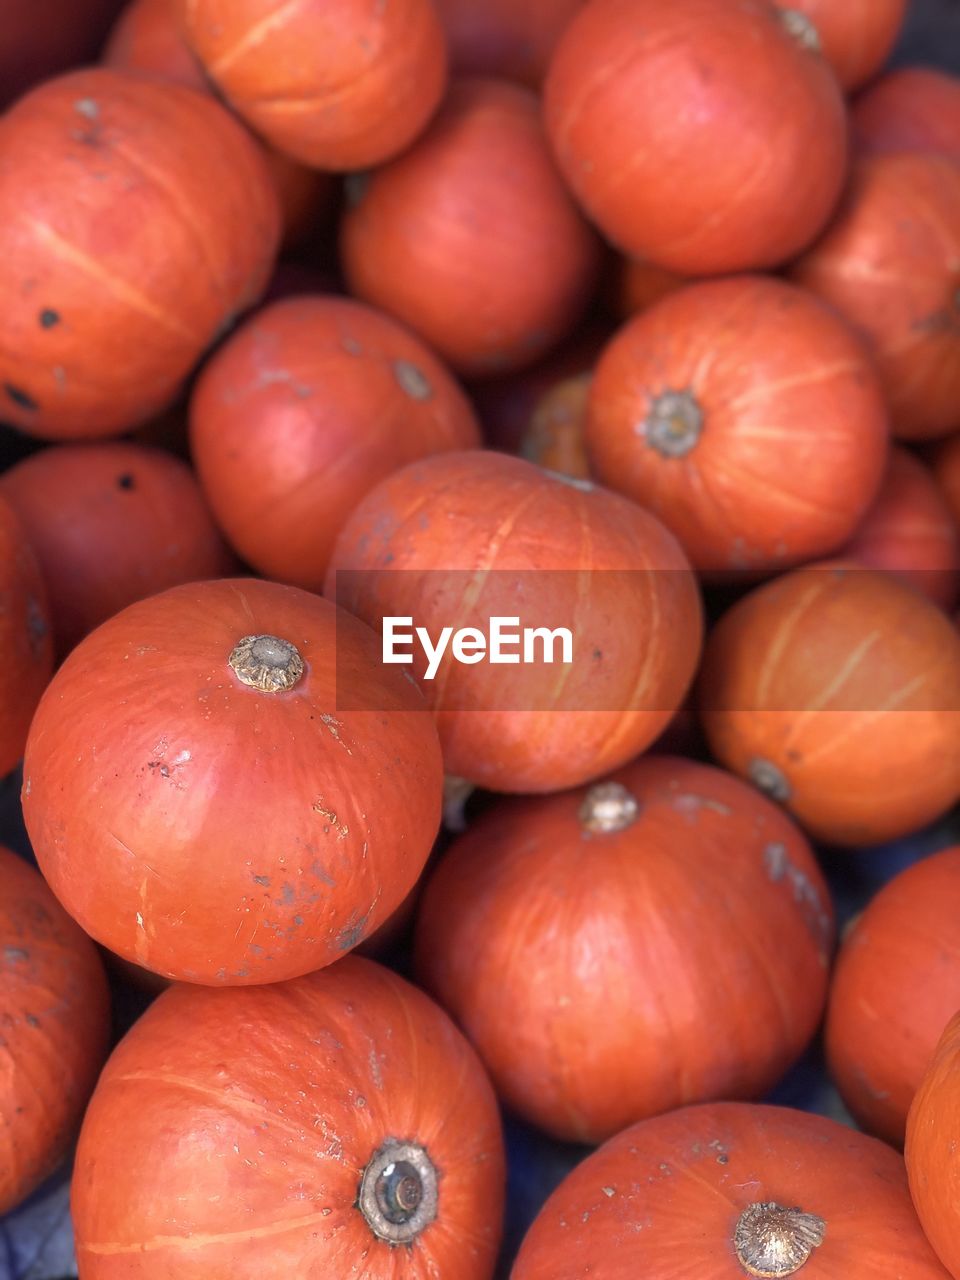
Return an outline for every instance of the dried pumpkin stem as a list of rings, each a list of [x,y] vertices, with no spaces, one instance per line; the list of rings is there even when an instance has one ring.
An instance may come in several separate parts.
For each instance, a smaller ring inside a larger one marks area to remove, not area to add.
[[[437,1217],[438,1201],[438,1179],[436,1170],[425,1149],[417,1144],[388,1139],[373,1155],[364,1170],[358,1197],[357,1206],[375,1236],[392,1244],[409,1244]]]
[[[297,648],[288,641],[272,635],[263,634],[243,637],[237,644],[229,656],[229,664],[243,684],[264,692],[278,692],[287,690],[295,686],[304,673],[305,665]]]
[[[772,799],[780,803],[786,803],[791,798],[792,790],[788,781],[780,768],[765,758],[755,757],[750,763],[748,770],[748,775],[752,783]]]
[[[614,782],[596,784],[589,789],[580,807],[579,818],[584,830],[596,833],[611,833],[623,830],[631,825],[639,816],[640,806],[635,796],[622,784]]]
[[[745,1272],[753,1277],[770,1278],[788,1277],[800,1270],[825,1237],[826,1225],[824,1220],[799,1208],[787,1208],[773,1202],[754,1202],[742,1212],[735,1227],[733,1241],[737,1258]]]
[[[683,457],[696,446],[704,427],[704,415],[699,403],[689,390],[678,391],[668,390],[653,398],[647,416],[641,424],[640,431],[648,445],[665,457]]]

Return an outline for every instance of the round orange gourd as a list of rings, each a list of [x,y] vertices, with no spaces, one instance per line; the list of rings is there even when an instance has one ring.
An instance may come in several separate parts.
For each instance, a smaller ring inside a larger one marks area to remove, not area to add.
[[[493,75],[518,80],[535,88],[539,86],[546,71],[553,48],[566,25],[586,0],[527,0],[521,5],[508,0],[488,0],[482,5],[473,0],[434,0],[449,43],[452,68],[457,73]]]
[[[334,539],[358,502],[382,478],[418,457],[448,449],[467,449],[480,444],[480,430],[467,398],[443,365],[421,341],[388,316],[353,300],[315,295],[276,302],[256,314],[226,342],[202,371],[191,400],[191,452],[216,518],[236,549],[260,574],[321,591]]]
[[[830,1072],[849,1110],[864,1129],[896,1145],[903,1145],[908,1110],[944,1027],[960,1005],[960,924],[956,915],[960,894],[960,845],[927,856],[894,877],[874,896],[845,936],[832,980],[826,1030],[826,1048]]]
[[[349,290],[410,325],[460,373],[489,377],[533,362],[569,332],[588,298],[597,262],[596,243],[557,173],[543,133],[539,101],[532,91],[501,80],[467,79],[454,84],[434,122],[414,146],[396,160],[354,183],[341,226],[341,255]]]
[[[908,1114],[904,1155],[913,1202],[927,1238],[952,1277],[960,1275],[960,1229],[956,1193],[960,1125],[957,1081],[960,1077],[960,1014],[954,1014],[943,1030],[912,1103]]]
[[[673,530],[696,567],[711,571],[778,568],[833,551],[851,535],[879,490],[887,451],[888,421],[880,387],[864,345],[819,299],[785,282],[759,275],[693,284],[673,292],[627,322],[602,353],[595,370],[588,403],[586,444],[595,476],[649,509]]]
[[[960,796],[960,636],[940,608],[891,575],[837,563],[800,569],[755,589],[726,612],[709,637],[699,684],[701,713],[710,749],[719,761],[783,803],[816,838],[842,845],[865,846],[912,833],[950,808]]]
[[[217,986],[276,981],[327,965],[377,927],[407,895],[426,861],[439,821],[443,774],[436,732],[416,690],[398,672],[381,669],[377,641],[369,630],[313,594],[269,582],[237,579],[181,585],[126,608],[84,639],[60,667],[33,719],[24,762],[23,812],[40,868],[60,900],[92,936],[118,954],[164,976]],[[348,711],[362,698],[373,710]]]
[[[29,455],[0,476],[0,493],[16,512],[37,555],[48,592],[56,652],[62,657],[91,629],[131,603],[182,582],[217,577],[237,568],[210,514],[194,475],[184,461],[162,450],[126,441],[52,446]]]
[[[8,104],[38,83],[95,57],[101,43],[124,0],[3,0],[3,40],[0,46],[0,108],[6,108]]]
[[[590,478],[590,469],[584,439],[586,413],[591,377],[589,372],[559,380],[540,397],[533,411],[528,429],[521,442],[520,452],[522,456],[553,472],[581,479]]]
[[[910,151],[934,151],[949,155],[960,162],[960,77],[935,67],[907,66],[889,71],[858,97],[852,107],[851,118],[857,145],[863,152]]]
[[[426,886],[416,927],[415,972],[471,1038],[507,1106],[557,1138],[596,1144],[645,1116],[713,1098],[758,1097],[775,1085],[813,1036],[823,1012],[833,940],[833,908],[811,848],[790,819],[748,785],[712,767],[679,758],[645,757],[592,787],[545,798],[508,800],[486,812],[449,848]],[[718,920],[706,903],[724,903]]]
[[[492,636],[491,617],[517,620],[505,630],[565,628],[570,634],[570,655],[554,640],[552,663],[543,662],[546,644],[533,644],[531,662],[459,662],[450,646],[429,680],[423,646],[406,645],[416,675],[437,717],[447,773],[495,790],[540,792],[578,785],[626,762],[656,738],[683,700],[699,655],[702,623],[697,585],[677,542],[652,515],[584,481],[568,482],[520,459],[490,452],[440,454],[395,472],[367,495],[342,530],[331,561],[327,592],[379,630],[386,616],[409,617],[436,642],[443,627],[477,629]],[[520,657],[517,643],[508,654]]]
[[[850,91],[860,87],[879,71],[894,48],[907,12],[908,0],[775,0],[779,7],[789,12],[800,36],[818,47],[832,67],[844,89]]]
[[[741,1280],[751,1276],[827,1280],[949,1280],[924,1237],[911,1203],[902,1158],[885,1144],[826,1117],[768,1105],[727,1102],[685,1108],[635,1124],[586,1158],[554,1191],[530,1229],[511,1273],[511,1280],[575,1280],[595,1274],[603,1280],[634,1280],[638,1275],[663,1280]]]
[[[938,483],[956,522],[960,525],[960,433],[952,436],[937,449],[933,459],[934,472]]]
[[[818,294],[869,339],[891,410],[895,434],[904,439],[925,439],[940,436],[960,427],[960,164],[943,155],[915,153],[895,153],[862,157],[856,162],[845,200],[837,216],[822,238],[792,268],[793,278]]]
[[[842,553],[845,558],[869,567],[893,571],[943,607],[949,610],[960,593],[960,528],[928,467],[906,449],[895,447],[890,453],[885,477],[879,493]]]
[[[193,1280],[229,1275],[237,1280],[276,1280],[289,1275],[418,1280],[491,1280],[500,1235],[504,1192],[504,1153],[495,1099],[476,1056],[442,1011],[402,978],[368,960],[350,956],[333,967],[290,982],[240,992],[177,986],[161,995],[119,1044],[103,1073],[83,1124],[71,1190],[79,1266],[86,1280],[155,1280],[165,1274]]]
[[[0,846],[0,1114],[0,1213],[6,1213],[28,1196],[67,1154],[107,1051],[111,1021],[106,977],[94,946],[57,902],[37,871],[8,849]]]
[[[307,165],[326,170],[353,170],[382,163],[407,147],[421,133],[440,102],[446,84],[447,56],[443,30],[431,0],[393,0],[380,4],[362,0],[201,0],[177,0],[186,37],[210,78],[237,113],[276,148]]]
[[[559,40],[545,83],[545,124],[565,179],[593,221],[621,251],[685,275],[721,274],[772,267],[786,261],[812,241],[826,223],[840,195],[847,162],[847,125],[842,92],[825,60],[794,37],[774,6],[761,0],[593,0],[576,14]]]
[[[0,282],[0,417],[33,434],[52,438],[105,437],[146,421],[169,403],[205,348],[265,287],[279,241],[280,219],[276,195],[259,147],[223,107],[204,94],[109,68],[79,71],[48,82],[26,96],[0,120],[0,259],[6,264]]]

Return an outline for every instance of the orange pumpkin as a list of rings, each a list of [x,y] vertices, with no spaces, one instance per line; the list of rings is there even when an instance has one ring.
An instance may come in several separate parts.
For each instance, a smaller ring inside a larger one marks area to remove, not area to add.
[[[495,375],[532,363],[569,333],[588,298],[598,260],[596,243],[556,171],[542,129],[539,101],[533,91],[497,80],[469,79],[455,83],[432,125],[410,150],[375,172],[358,178],[350,188],[341,231],[342,264],[350,291],[410,325],[458,371],[474,377]]]
[[[944,1027],[960,1006],[960,926],[956,917],[960,895],[960,845],[927,856],[894,877],[872,899],[844,937],[831,987],[826,1033],[826,1047],[830,1071],[849,1109],[863,1129],[896,1145],[903,1145],[908,1110]]]
[[[426,346],[389,317],[352,300],[314,295],[277,302],[256,314],[226,342],[202,371],[191,400],[191,450],[201,481],[219,523],[238,552],[262,575],[320,591],[335,537],[361,498],[382,478],[416,458],[447,449],[467,449],[480,444],[479,426],[461,388]]]
[[[960,1221],[956,1193],[959,1141],[957,1082],[960,1076],[960,1015],[955,1013],[943,1031],[909,1111],[904,1154],[912,1198],[925,1234],[943,1263],[954,1278],[960,1273]]]
[[[960,161],[960,77],[934,67],[906,66],[889,71],[857,98],[852,107],[851,118],[857,147],[866,152],[910,150],[942,152]]]
[[[816,838],[842,845],[865,846],[914,832],[950,808],[960,796],[960,637],[943,611],[891,575],[841,563],[799,569],[752,591],[725,613],[709,637],[699,683],[701,714],[713,756],[783,803]]]
[[[186,463],[162,450],[127,442],[53,446],[33,453],[0,476],[0,492],[15,510],[38,557],[48,592],[57,655],[62,657],[94,627],[134,601],[180,583],[227,574],[237,568],[207,508],[195,478]]]
[[[809,844],[790,819],[751,787],[717,769],[678,758],[648,756],[589,788],[544,798],[508,800],[485,812],[445,853],[425,890],[416,929],[415,968],[418,977],[467,1032],[509,1107],[557,1138],[596,1144],[641,1118],[682,1105],[717,1098],[758,1097],[774,1086],[811,1039],[825,1007],[834,921],[828,892]],[[709,919],[708,903],[723,903],[720,920]]]
[[[176,0],[186,37],[208,75],[237,113],[276,148],[308,166],[329,170],[353,170],[382,163],[409,146],[426,125],[439,103],[446,85],[447,57],[443,31],[431,0],[397,0],[373,4],[366,0],[328,0],[264,5],[263,0]]]
[[[168,977],[219,986],[276,981],[328,965],[379,925],[401,903],[423,868],[439,825],[443,772],[436,732],[416,689],[397,672],[381,669],[375,635],[321,598],[297,589],[252,579],[186,584],[129,606],[84,639],[61,666],[34,716],[24,762],[23,813],[39,865],[58,898],[91,935],[120,956]],[[340,710],[363,698],[373,711]]]
[[[798,36],[820,50],[833,68],[842,86],[848,91],[858,88],[878,72],[894,48],[907,12],[908,0],[774,0],[789,16]]]
[[[863,344],[820,300],[790,284],[762,275],[696,283],[674,291],[628,322],[610,342],[597,363],[589,395],[586,437],[588,455],[596,477],[651,510],[673,530],[696,568],[716,572],[779,568],[834,551],[851,535],[880,488],[887,453],[888,425],[881,389]]]
[[[183,1280],[261,1280],[288,1275],[418,1280],[491,1280],[500,1236],[504,1193],[504,1152],[495,1098],[476,1056],[442,1011],[402,978],[368,960],[349,957],[332,968],[286,983],[238,992],[176,986],[160,996],[116,1048],[101,1077],[84,1121],[73,1174],[72,1207],[79,1264],[85,1280],[154,1280],[165,1273]]]
[[[792,278],[819,294],[870,341],[890,406],[895,434],[904,439],[929,439],[960,428],[960,165],[945,156],[917,153],[893,153],[861,157],[856,163],[844,203],[827,232],[792,268]]]
[[[839,198],[847,163],[847,124],[843,96],[823,57],[801,46],[768,0],[670,0],[594,0],[578,11],[560,38],[545,82],[545,124],[565,179],[587,213],[613,244],[625,253],[685,275],[721,274],[777,266],[801,250],[821,231]]]
[[[586,0],[525,0],[521,5],[512,0],[486,0],[482,5],[473,0],[434,0],[448,40],[453,71],[460,73],[492,75],[518,80],[534,88],[538,87],[546,71],[553,48],[566,25]]]
[[[520,451],[522,456],[548,470],[576,478],[587,479],[591,474],[584,440],[586,413],[591,377],[588,372],[556,382],[539,400],[533,412],[529,427],[521,443]]]
[[[519,641],[504,644],[505,661],[499,665],[473,651],[462,662],[450,644],[430,676],[424,645],[399,642],[437,717],[447,773],[500,791],[549,791],[580,784],[626,762],[659,736],[683,699],[696,667],[702,633],[699,592],[680,547],[664,527],[643,509],[583,481],[567,481],[518,458],[491,452],[441,453],[394,473],[370,492],[344,526],[333,553],[326,591],[379,630],[387,617],[410,618],[437,644],[444,626],[469,636],[472,627],[493,647],[491,618],[507,619],[506,635],[539,628],[569,631],[569,653],[561,638],[546,639],[530,638],[530,659],[521,663]]]
[[[57,902],[38,873],[14,853],[0,845],[0,1083],[0,1213],[6,1213],[28,1196],[67,1154],[107,1051],[111,1021],[106,979],[95,947]]]
[[[281,225],[277,200],[260,148],[226,110],[204,93],[99,67],[59,77],[31,92],[0,119],[0,259],[6,264],[0,280],[0,415],[29,433],[52,438],[110,436],[147,420],[167,405],[207,346],[265,288],[278,244]]]
[[[924,1237],[911,1203],[902,1157],[883,1143],[825,1117],[773,1106],[729,1102],[685,1108],[633,1125],[586,1158],[555,1190],[530,1229],[511,1273],[511,1280],[576,1280],[593,1274],[606,1280],[634,1280],[638,1276],[667,1280],[742,1280],[747,1276],[837,1280],[950,1280]]]

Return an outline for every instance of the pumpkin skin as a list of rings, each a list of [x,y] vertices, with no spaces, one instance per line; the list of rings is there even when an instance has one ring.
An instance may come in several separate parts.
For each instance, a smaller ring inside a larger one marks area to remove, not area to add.
[[[890,575],[839,563],[796,570],[752,591],[726,612],[709,636],[699,682],[701,717],[714,758],[783,802],[814,837],[843,846],[869,846],[915,832],[950,808],[960,791],[960,637],[943,611]]]
[[[588,403],[586,441],[592,469],[599,479],[652,511],[672,529],[696,567],[713,573],[780,568],[836,550],[851,535],[879,491],[887,453],[889,428],[881,389],[863,344],[820,300],[794,286],[769,277],[745,276],[693,284],[671,293],[628,322],[608,344],[596,366]]]
[[[420,981],[455,1018],[479,1051],[501,1096],[511,1109],[560,1140],[598,1143],[645,1116],[713,1098],[758,1097],[774,1086],[813,1037],[825,1006],[834,921],[827,888],[805,837],[779,809],[749,786],[711,766],[663,756],[643,758],[593,787],[544,798],[507,801],[485,813],[452,845],[427,883],[416,928],[415,970]],[[707,900],[724,902],[722,950],[701,918]],[[678,968],[675,984],[665,978]]]
[[[6,658],[0,666],[0,777],[6,776],[21,759],[30,723],[38,702],[53,673],[54,661],[49,602],[39,563],[21,522],[8,502],[0,495],[0,602],[0,643]]]
[[[684,275],[709,275],[768,268],[783,263],[809,244],[824,226],[839,198],[847,166],[847,128],[843,96],[825,60],[798,44],[767,0],[612,0],[594,0],[579,11],[566,28],[553,55],[543,94],[546,128],[565,179],[590,218],[621,251]]]
[[[107,1052],[110,1023],[109,999],[105,975],[96,948],[64,911],[36,871],[8,848],[0,846],[0,1036],[0,1107],[4,1116],[0,1134],[0,1213],[6,1213],[28,1196],[66,1155]]]
[[[538,99],[531,91],[504,81],[476,78],[454,82],[438,116],[416,144],[396,160],[353,184],[341,225],[341,258],[349,292],[392,314],[418,332],[456,371],[471,377],[492,376],[531,364],[569,333],[587,301],[598,263],[597,243],[558,175],[544,136]]]
[[[960,162],[960,77],[933,67],[912,66],[898,68],[887,73],[856,99],[850,111],[856,144],[861,152],[912,151],[933,151],[951,156]]]
[[[467,449],[480,446],[480,430],[465,394],[425,344],[389,317],[350,299],[317,296],[288,299],[264,308],[239,329],[204,367],[190,400],[191,451],[202,484],[222,529],[243,558],[262,575],[320,592],[334,540],[360,499],[384,476],[419,457],[446,449]]]
[[[825,1040],[830,1072],[847,1106],[861,1127],[895,1145],[903,1146],[908,1110],[945,1026],[960,1005],[960,933],[955,905],[960,897],[960,845],[927,856],[894,877],[871,900],[844,938],[832,981]]]
[[[820,1219],[826,1226],[822,1241],[799,1268],[782,1260],[752,1274],[775,1276],[799,1275],[804,1280],[949,1280],[922,1233],[910,1200],[902,1157],[885,1144],[826,1117],[768,1105],[728,1102],[690,1107],[640,1122],[609,1141],[579,1164],[553,1193],[525,1237],[510,1280],[580,1280],[602,1259],[602,1280],[632,1280],[640,1274],[662,1280],[742,1280],[749,1273],[738,1259],[734,1239],[739,1217],[753,1204],[776,1204]]]
[[[60,667],[33,719],[24,762],[23,812],[38,863],[57,897],[91,935],[120,956],[167,977],[218,986],[277,981],[327,965],[377,927],[407,895],[426,860],[439,823],[443,771],[435,729],[416,690],[395,671],[379,671],[379,649],[373,634],[317,596],[275,583],[247,579],[185,584],[130,606],[83,640]],[[294,645],[305,665],[294,685],[272,691],[248,685],[227,659],[243,636],[273,636]],[[341,699],[355,706],[361,693],[375,711],[339,711]]]
[[[415,651],[411,668],[436,716],[447,773],[495,791],[543,792],[575,786],[625,763],[659,736],[681,703],[695,671],[702,637],[701,606],[696,582],[676,541],[658,521],[641,509],[584,481],[567,481],[518,458],[482,451],[436,455],[396,472],[370,492],[341,531],[331,562],[325,593],[381,631],[384,617],[410,617],[435,638],[444,626],[490,629],[490,617],[520,617],[519,627],[567,627],[574,637],[572,662],[562,670],[541,661],[513,666],[469,665],[455,661],[449,648],[433,681],[426,681],[422,650]]]
[[[51,80],[23,98],[0,121],[0,258],[9,264],[0,282],[0,393],[2,418],[31,434],[50,438],[107,437],[148,420],[173,400],[183,379],[217,333],[258,296],[266,284],[279,241],[280,219],[276,195],[260,148],[227,111],[205,94],[110,69],[96,67]]]
[[[957,599],[960,588],[960,532],[949,506],[929,469],[920,460],[903,448],[895,447],[890,452],[886,474],[878,496],[842,553],[843,557],[869,567],[892,571],[909,582],[943,608],[950,609]]]
[[[431,0],[391,0],[390,4],[372,5],[364,0],[312,0],[291,4],[253,0],[177,0],[186,38],[212,81],[238,114],[277,149],[311,167],[340,171],[381,164],[411,144],[424,128],[440,102],[446,85],[448,56],[442,28]]]
[[[960,165],[943,155],[912,153],[893,153],[860,157],[855,165],[844,203],[827,232],[792,268],[792,277],[821,296],[870,341],[890,407],[895,435],[903,439],[930,439],[960,427]]]
[[[281,985],[230,991],[177,986],[160,996],[121,1042],[108,1062],[84,1120],[71,1189],[79,1265],[85,1280],[234,1277],[239,1280],[275,1280],[288,1275],[424,1280],[439,1276],[491,1280],[501,1227],[505,1159],[496,1102],[476,1055],[441,1010],[402,978],[368,960],[350,956],[329,969]],[[376,1237],[358,1206],[358,1188],[372,1157],[389,1142],[417,1144],[436,1170],[436,1215],[407,1246]]]
[[[521,455],[550,471],[575,478],[588,479],[591,475],[584,439],[586,414],[591,378],[589,372],[558,381],[541,397],[534,410],[529,427],[521,444]]]
[[[894,48],[907,12],[908,0],[774,0],[780,7],[806,16],[812,24],[823,55],[831,65],[841,85],[849,92],[863,85],[879,71]]]
[[[70,67],[94,58],[110,25],[124,0],[6,0],[3,7],[4,37],[0,52],[0,107],[5,107],[37,83],[65,71]]]
[[[132,602],[180,583],[226,575],[238,568],[212,518],[193,474],[185,462],[162,450],[128,442],[51,446],[28,456],[0,476],[0,491],[16,512],[37,555],[48,592],[56,653],[62,658],[88,632]]]
[[[926,1236],[950,1274],[955,1277],[960,1273],[960,1246],[958,1233],[956,1192],[957,1130],[957,1082],[960,1059],[960,1015],[954,1015],[945,1027],[914,1098],[908,1115],[904,1153],[912,1198]]]
[[[521,6],[509,0],[489,0],[481,6],[474,0],[436,0],[436,6],[447,37],[453,71],[457,73],[490,75],[517,80],[534,88],[539,87],[547,68],[551,54],[564,28],[585,0],[527,0]]]

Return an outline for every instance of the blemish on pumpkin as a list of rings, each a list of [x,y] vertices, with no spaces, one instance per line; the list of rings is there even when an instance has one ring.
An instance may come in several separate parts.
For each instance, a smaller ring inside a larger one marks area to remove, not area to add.
[[[256,883],[264,887],[270,887],[271,881],[270,877],[265,875],[253,875],[252,879]]]
[[[133,475],[129,473],[123,473],[116,479],[117,487],[125,491],[132,491],[135,487],[135,479]]]
[[[804,871],[792,862],[786,845],[781,842],[770,842],[764,846],[763,859],[769,878],[776,884],[784,880],[791,886],[794,900],[801,908],[809,928],[822,951],[826,950],[830,941],[831,929],[830,918],[821,901],[819,893]]]
[[[28,951],[22,948],[10,946],[5,946],[3,954],[6,961],[10,963],[28,962],[30,957]]]
[[[36,1028],[40,1026],[40,1020],[34,1015],[29,1013],[25,1015],[25,1020],[28,1025],[33,1028]]]
[[[287,882],[281,886],[281,895],[279,900],[280,904],[286,906],[293,903],[296,896],[294,887],[291,883]]]
[[[3,388],[10,400],[23,409],[34,411],[38,409],[39,405],[30,395],[21,388],[9,383],[4,383]]]
[[[607,1186],[605,1186],[601,1189],[603,1194],[609,1198],[611,1198],[616,1195],[615,1188]]]
[[[393,362],[393,370],[397,381],[403,391],[413,399],[420,401],[429,400],[432,395],[432,386],[425,374],[414,363],[399,359]]]
[[[335,886],[335,881],[320,863],[318,860],[314,860],[309,867],[309,872],[323,883],[331,887]]]
[[[40,311],[38,318],[40,326],[46,330],[55,326],[59,323],[61,318],[59,314],[56,310],[49,308],[45,308]]]
[[[90,120],[97,120],[99,117],[99,107],[97,102],[91,98],[83,98],[75,101],[74,108],[79,114]]]

